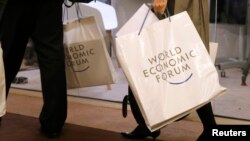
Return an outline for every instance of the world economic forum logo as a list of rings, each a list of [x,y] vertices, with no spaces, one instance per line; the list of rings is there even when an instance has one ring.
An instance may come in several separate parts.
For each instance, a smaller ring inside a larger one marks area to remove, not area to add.
[[[67,67],[71,67],[74,71],[75,72],[82,72],[88,70],[90,67],[90,57],[95,55],[94,50],[94,49],[90,47],[88,48],[83,44],[85,43],[77,43],[73,44],[69,45],[71,46],[65,47],[65,62]]]
[[[180,47],[175,47],[175,48],[168,50],[166,50],[152,57],[148,58],[147,57],[147,62],[150,64],[148,68],[144,69],[142,72],[145,78],[154,77],[155,81],[159,83],[163,82],[167,82],[170,84],[175,85],[179,85],[188,82],[193,76],[191,61],[189,61],[197,56],[194,50],[183,51]]]

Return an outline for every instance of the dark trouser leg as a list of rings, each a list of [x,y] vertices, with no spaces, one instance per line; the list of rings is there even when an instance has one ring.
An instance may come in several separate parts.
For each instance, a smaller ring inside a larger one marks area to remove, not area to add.
[[[58,132],[55,130],[60,130],[64,123],[67,115],[67,105],[66,82],[64,63],[64,52],[62,42],[63,37],[62,28],[62,19],[61,15],[62,9],[62,2],[56,1],[49,2],[49,0],[43,1],[29,1],[28,3],[23,1],[9,0],[1,25],[1,32],[2,36],[1,40],[4,53],[4,62],[6,71],[6,80],[7,94],[11,83],[19,70],[27,43],[31,34],[35,44],[36,50],[39,55],[39,59],[44,103],[40,116],[40,120],[42,127],[46,129],[49,132]]]
[[[144,134],[149,134],[151,132],[146,125],[145,121],[143,117],[139,107],[136,101],[132,91],[130,87],[128,87],[128,93],[129,101],[132,113],[135,119],[138,124],[137,128],[133,131],[140,133],[138,132],[142,132],[143,133],[144,131]],[[135,131],[136,130],[138,131]]]
[[[133,131],[129,133],[125,132],[125,134],[123,131],[122,135],[127,138],[134,139],[142,139],[148,137],[152,137],[153,139],[157,138],[160,134],[160,130],[159,130],[152,132],[148,129],[146,125],[143,117],[141,113],[137,103],[133,94],[130,88],[130,86],[128,90],[129,94],[129,100],[132,112],[135,119],[138,124],[138,125]]]
[[[64,58],[63,37],[62,14],[62,3],[57,1],[49,1],[47,0],[40,3],[40,13],[37,17],[37,24],[32,35],[32,38],[34,42],[34,46],[37,53],[38,61],[41,74],[42,89],[44,102],[41,113],[39,118],[43,129],[49,132],[59,131],[63,126],[67,116],[67,97],[66,82],[65,65]]]
[[[209,103],[205,105],[197,110],[197,112],[201,121],[203,125],[204,129],[209,128],[212,126],[216,125],[216,123],[213,112],[211,103]]]
[[[129,100],[129,101],[132,113],[136,121],[139,125],[145,127],[146,129],[146,125],[143,117],[141,113],[138,105],[135,99],[132,91],[130,87],[128,88]]]
[[[28,37],[30,32],[30,28],[28,27],[32,27],[32,22],[33,24],[32,18],[28,16],[24,16],[26,12],[30,12],[26,9],[26,4],[20,5],[19,4],[19,3],[14,0],[9,0],[7,5],[2,19],[0,28],[1,34],[1,42],[3,50],[3,57],[5,69],[6,83],[6,94],[8,95],[9,90],[12,82],[19,70],[23,59],[25,49],[28,41]]]
[[[202,134],[198,137],[197,141],[207,141],[209,140],[209,136],[211,136],[211,129],[215,124],[216,126],[216,123],[212,109],[212,107],[211,103],[209,103],[205,105],[197,110],[197,112],[201,121],[203,125],[203,130]]]

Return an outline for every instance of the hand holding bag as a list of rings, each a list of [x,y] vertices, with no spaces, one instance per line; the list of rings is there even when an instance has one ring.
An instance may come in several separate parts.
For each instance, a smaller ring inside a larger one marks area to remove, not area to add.
[[[1,117],[6,114],[6,93],[5,78],[4,66],[3,61],[3,54],[2,49],[0,44],[0,117]]]
[[[117,50],[116,55],[127,78],[141,112],[149,129],[154,131],[197,109],[208,102],[213,98],[225,92],[225,88],[219,85],[218,74],[214,65],[200,37],[187,12],[186,11],[170,17],[171,21],[168,18],[154,23],[142,29],[139,35],[137,31],[117,36],[116,40]]]

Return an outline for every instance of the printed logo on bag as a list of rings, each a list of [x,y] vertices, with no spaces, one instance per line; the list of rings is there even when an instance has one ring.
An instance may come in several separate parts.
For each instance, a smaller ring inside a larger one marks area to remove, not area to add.
[[[80,72],[88,70],[90,68],[89,63],[89,58],[95,54],[94,51],[94,49],[90,47],[87,48],[84,44],[85,43],[76,43],[74,44],[70,44],[70,46],[66,47],[65,48],[65,62],[67,67],[72,67],[75,72]]]
[[[145,78],[152,77],[156,78],[155,79],[158,83],[165,82],[167,81],[168,83],[176,85],[185,83],[191,79],[193,75],[192,69],[192,65],[190,60],[198,56],[194,50],[185,50],[185,51],[180,47],[175,47],[175,48],[168,50],[166,50],[154,56],[147,58],[147,62],[149,63],[150,67],[143,70],[142,72]]]

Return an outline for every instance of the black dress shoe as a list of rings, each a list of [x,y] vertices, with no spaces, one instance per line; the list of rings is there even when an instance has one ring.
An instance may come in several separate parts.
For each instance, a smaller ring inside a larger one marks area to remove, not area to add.
[[[151,138],[156,139],[160,134],[160,130],[157,130],[153,132],[149,132],[151,131],[146,128],[147,127],[138,126],[131,132],[123,132],[121,133],[123,137],[130,139],[143,139],[149,137],[153,137]]]

